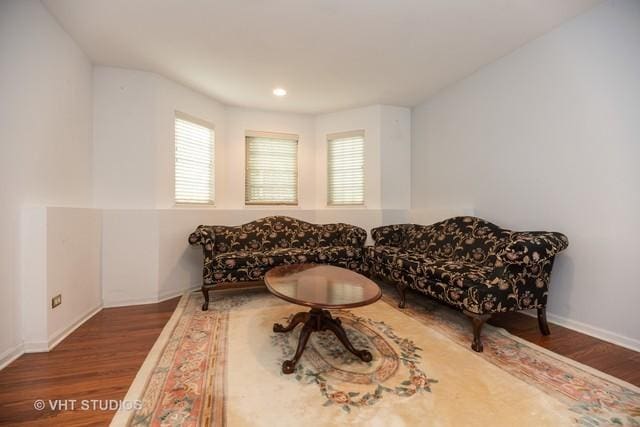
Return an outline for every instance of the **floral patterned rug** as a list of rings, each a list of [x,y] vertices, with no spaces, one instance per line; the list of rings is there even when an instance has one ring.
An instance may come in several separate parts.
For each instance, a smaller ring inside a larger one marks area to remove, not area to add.
[[[386,292],[382,300],[370,306],[336,312],[356,348],[369,349],[374,359],[366,364],[348,352],[330,332],[314,333],[294,373],[286,376],[280,372],[281,363],[295,352],[300,326],[290,333],[272,333],[272,323],[284,321],[303,308],[282,301],[263,291],[217,295],[208,312],[201,312],[202,296],[198,293],[185,294],[127,393],[126,401],[141,401],[141,409],[118,412],[111,423],[115,426],[333,426],[350,424],[367,426],[460,425],[550,426],[569,425],[600,426],[640,426],[640,389],[624,382],[523,341],[502,329],[486,326],[484,332],[484,353],[475,353],[469,348],[470,328],[463,315],[416,295],[409,297],[405,310],[397,309],[394,292]]]

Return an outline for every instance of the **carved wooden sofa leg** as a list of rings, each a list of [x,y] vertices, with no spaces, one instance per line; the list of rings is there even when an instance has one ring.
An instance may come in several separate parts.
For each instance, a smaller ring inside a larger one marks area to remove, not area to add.
[[[209,302],[209,289],[204,286],[203,285],[201,289],[204,297],[204,302],[202,306],[202,311],[206,311],[208,310]]]
[[[541,333],[541,334],[545,336],[550,335],[550,330],[547,321],[546,311],[546,307],[542,307],[537,309],[537,314],[539,329]]]
[[[397,282],[396,287],[400,295],[400,300],[398,306],[400,308],[405,308],[406,304],[406,285],[401,283]]]
[[[478,314],[463,310],[464,314],[468,316],[472,322],[473,330],[473,341],[471,347],[474,351],[479,352],[483,352],[483,345],[481,339],[481,331],[482,327],[487,320],[491,317],[491,314]]]

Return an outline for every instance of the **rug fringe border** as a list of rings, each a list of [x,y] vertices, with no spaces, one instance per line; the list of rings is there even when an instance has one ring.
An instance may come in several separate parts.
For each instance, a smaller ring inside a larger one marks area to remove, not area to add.
[[[485,324],[485,330],[492,330],[503,335],[552,358],[582,370],[603,380],[611,382],[618,386],[626,388],[636,393],[640,393],[640,387],[575,360],[559,354],[536,344],[519,337],[509,332],[506,328]],[[408,316],[404,311],[383,298],[380,301],[384,302],[398,311]],[[457,342],[446,334],[436,329],[431,329],[456,344]],[[482,357],[482,353],[477,353],[477,357]]]
[[[137,373],[128,390],[123,400],[127,402],[132,402],[141,400],[153,370],[156,366],[168,342],[170,337],[185,309],[188,301],[194,291],[187,291],[181,297],[172,315],[165,325],[155,342]],[[123,408],[130,405],[121,405],[124,407],[117,411],[110,423],[110,427],[120,427],[128,425],[135,411],[135,408],[127,409]]]
[[[528,341],[510,333],[506,329],[489,325],[498,332],[516,341],[550,357],[554,358],[562,362],[566,363],[604,380],[609,381],[621,387],[627,388],[636,393],[640,393],[640,387],[587,365],[580,362],[559,354],[534,343]]]

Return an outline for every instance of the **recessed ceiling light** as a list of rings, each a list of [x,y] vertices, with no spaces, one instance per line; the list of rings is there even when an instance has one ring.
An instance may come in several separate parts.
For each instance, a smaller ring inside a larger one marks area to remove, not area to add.
[[[275,88],[273,91],[273,93],[275,96],[282,97],[286,95],[287,93],[287,91],[285,89],[281,88]]]

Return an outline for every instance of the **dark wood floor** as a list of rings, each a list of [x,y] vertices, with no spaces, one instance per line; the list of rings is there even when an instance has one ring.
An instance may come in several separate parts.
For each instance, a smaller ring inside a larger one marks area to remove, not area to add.
[[[33,406],[35,400],[72,399],[80,400],[85,399],[123,399],[138,370],[177,303],[178,298],[163,303],[140,306],[105,309],[88,321],[50,352],[24,355],[0,372],[0,425],[50,425],[79,426],[108,424],[115,411],[82,411],[78,410],[54,411],[50,410],[36,411]],[[535,318],[515,313],[503,315],[489,322],[507,329],[514,334],[553,351],[640,386],[640,353],[623,348],[552,324],[552,335],[545,337],[539,335]]]
[[[92,400],[123,399],[138,370],[178,302],[178,298],[161,303],[128,307],[103,309],[64,340],[52,352],[25,354],[0,372],[0,425],[56,425],[71,426],[108,425],[115,411],[53,411],[49,409],[36,411],[33,406],[36,399],[50,400],[61,399]]]
[[[551,335],[542,337],[537,326],[537,319],[518,313],[504,313],[491,319],[488,323],[496,326],[503,327],[513,334],[540,346],[638,386],[640,386],[640,353],[557,325],[550,323]]]

